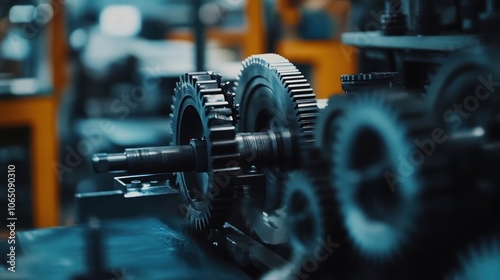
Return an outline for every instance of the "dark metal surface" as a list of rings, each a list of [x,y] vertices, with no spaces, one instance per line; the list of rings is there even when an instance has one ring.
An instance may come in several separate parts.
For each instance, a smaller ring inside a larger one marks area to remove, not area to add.
[[[102,224],[102,238],[103,252],[107,261],[106,269],[115,275],[122,274],[124,279],[250,279],[247,275],[213,253],[205,251],[198,247],[187,237],[156,219],[146,218],[108,221]],[[17,270],[16,274],[0,272],[0,279],[55,280],[67,280],[87,272],[86,255],[87,226],[74,226],[57,228],[18,232],[18,239],[23,252],[17,259]]]
[[[131,217],[142,216],[166,218],[172,218],[180,216],[179,206],[181,201],[178,195],[178,190],[170,188],[169,182],[172,178],[172,174],[158,174],[154,175],[147,175],[118,177],[115,190],[86,193],[80,193],[75,195],[76,205],[76,219],[77,223],[87,223],[91,217],[97,217],[102,220],[112,219],[122,217]]]
[[[410,35],[400,36],[385,36],[378,31],[369,31],[365,32],[346,32],[342,34],[342,43],[362,48],[370,47],[371,48],[396,49],[418,50],[435,51],[451,51],[470,46],[479,45],[480,43],[479,37],[475,35],[452,35],[430,36],[414,36]]]

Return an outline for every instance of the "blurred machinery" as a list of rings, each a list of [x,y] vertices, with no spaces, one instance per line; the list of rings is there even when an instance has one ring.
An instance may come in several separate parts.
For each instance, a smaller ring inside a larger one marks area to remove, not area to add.
[[[59,65],[49,65],[48,47],[55,41],[55,37],[51,36],[52,22],[57,13],[50,4],[33,1],[3,1],[0,5],[0,121],[0,162],[2,166],[15,165],[19,174],[17,191],[19,223],[19,228],[45,227],[58,225],[59,210],[57,177],[51,165],[57,161],[57,143],[54,111],[57,106],[57,87],[54,83],[52,67],[59,67]],[[7,184],[1,183],[0,188],[2,205],[7,205]],[[1,176],[7,177],[7,168],[0,171]],[[5,220],[8,214],[4,210],[0,217]]]
[[[344,93],[330,97],[327,102],[317,99],[313,88],[298,68],[283,56],[271,53],[250,56],[243,61],[234,84],[212,70],[183,73],[175,85],[170,116],[171,131],[170,142],[153,147],[132,147],[116,153],[97,153],[91,158],[95,173],[123,173],[114,178],[114,189],[76,194],[77,226],[18,233],[18,241],[22,250],[17,261],[27,268],[21,272],[29,279],[39,279],[38,275],[49,275],[46,279],[324,279],[500,279],[500,225],[496,218],[500,205],[498,162],[500,154],[499,116],[500,56],[495,27],[500,27],[499,5],[498,1],[404,1],[388,0],[373,24],[379,24],[379,31],[346,32],[342,36],[343,42],[360,48],[366,61],[380,61],[376,72],[356,73],[333,77],[342,83]],[[39,261],[51,257],[52,262]]]

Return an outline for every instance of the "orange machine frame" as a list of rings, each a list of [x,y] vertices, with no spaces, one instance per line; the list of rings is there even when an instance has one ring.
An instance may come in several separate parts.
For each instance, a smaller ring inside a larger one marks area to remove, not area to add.
[[[277,46],[277,52],[293,62],[308,64],[312,66],[313,76],[313,87],[318,98],[327,98],[333,94],[342,92],[342,87],[340,79],[340,75],[353,73],[357,72],[357,57],[355,48],[344,45],[338,39],[324,40],[313,40],[309,41],[292,38],[282,39]],[[290,5],[289,0],[278,0],[278,9],[285,24],[292,27],[296,26],[300,18],[300,14],[297,8]],[[330,13],[340,18],[340,31],[344,30],[348,15],[350,11],[350,6],[349,1],[343,0],[330,0],[327,9]]]
[[[4,99],[0,100],[0,127],[30,126],[31,132],[31,153],[32,161],[31,174],[23,174],[21,170],[17,170],[16,176],[32,176],[33,221],[35,227],[50,227],[59,225],[59,185],[55,171],[52,166],[59,160],[57,152],[58,142],[56,130],[56,115],[59,97],[66,82],[66,75],[67,47],[64,32],[64,7],[54,0],[53,5],[59,5],[55,11],[57,11],[47,27],[50,47],[50,55],[52,63],[53,94],[46,96],[23,97]]]

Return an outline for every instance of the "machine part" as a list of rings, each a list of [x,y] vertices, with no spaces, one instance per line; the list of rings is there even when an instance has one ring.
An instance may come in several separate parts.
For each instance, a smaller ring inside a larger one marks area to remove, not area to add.
[[[95,172],[99,173],[119,171],[127,172],[131,174],[155,174],[169,172],[178,172],[193,171],[208,172],[207,159],[207,152],[204,140],[191,140],[188,145],[126,149],[124,153],[108,154],[105,153],[95,154],[92,159]],[[236,139],[238,150],[238,160],[246,166],[279,166],[285,164],[287,157],[283,151],[289,150],[291,146],[291,136],[289,132],[285,131],[280,132],[268,131],[267,132],[245,133],[240,133],[236,134]],[[241,175],[237,177],[241,180]]]
[[[191,239],[182,234],[181,226],[186,226],[182,221],[167,219],[159,219],[150,217],[118,219],[101,222],[102,247],[107,259],[107,267],[113,275],[103,279],[111,280],[116,279],[133,280],[156,279],[205,279],[209,280],[230,279],[248,280],[255,279],[227,260],[227,254],[222,256],[209,248],[199,246]],[[23,264],[23,268],[16,267],[16,274],[4,269],[0,269],[0,279],[41,279],[46,280],[72,279],[74,275],[86,273],[86,251],[88,247],[86,240],[87,230],[86,226],[76,225],[23,231],[17,231],[16,238],[16,262]],[[257,255],[256,259],[269,267],[281,265],[271,251],[263,246],[256,246],[243,237],[228,234],[228,242],[234,240],[234,247],[239,247],[243,250],[249,250],[252,256]],[[85,279],[98,280],[102,279],[95,276]],[[17,251],[22,248],[22,252]]]
[[[286,171],[300,167],[299,143],[310,144],[313,140],[313,133],[316,116],[318,110],[315,95],[310,85],[298,69],[286,59],[276,54],[253,55],[244,61],[241,72],[235,85],[236,101],[239,106],[240,119],[237,126],[238,131],[247,133],[265,131],[288,131],[292,139],[291,147],[284,151],[286,157],[284,162],[276,168],[266,168],[259,170],[265,173],[270,180],[276,179],[277,185],[271,187],[276,189],[274,197],[271,201],[271,208],[277,208],[281,207],[282,183],[286,178]],[[272,184],[267,184],[270,188]]]
[[[332,95],[328,100],[327,106],[322,110],[318,116],[317,123],[315,130],[315,142],[316,146],[322,149],[324,153],[323,156],[328,155],[324,158],[328,161],[331,159],[327,156],[331,154],[331,148],[330,143],[336,139],[336,134],[338,130],[337,124],[338,122],[337,120],[341,117],[345,109],[347,96],[343,95]]]
[[[285,216],[278,214],[283,206],[283,197],[284,183],[290,171],[300,167],[303,162],[301,151],[307,146],[312,145],[313,139],[314,126],[318,109],[316,102],[316,97],[310,85],[298,69],[286,59],[276,54],[264,54],[252,56],[243,61],[242,68],[235,85],[236,102],[239,106],[240,119],[237,128],[239,132],[249,133],[263,131],[287,131],[291,136],[291,146],[283,150],[284,160],[283,164],[273,167],[255,167],[258,172],[266,175],[265,188],[256,188],[250,187],[248,195],[242,201],[242,214],[246,217],[251,228],[263,242],[274,244],[287,242],[285,227],[275,226],[285,224]],[[266,232],[272,232],[271,237],[265,235]],[[273,223],[268,222],[272,216]]]
[[[497,111],[496,109],[500,98],[496,91],[498,90],[500,78],[500,71],[494,62],[500,61],[500,56],[498,51],[491,47],[476,47],[459,51],[450,56],[448,60],[438,71],[435,76],[431,78],[431,84],[426,98],[432,111],[436,113],[441,125],[445,127],[449,130],[469,129],[478,126],[482,126],[490,121]]]
[[[439,14],[435,10],[433,1],[429,0],[417,0],[417,7],[418,11],[415,17],[416,23],[416,30],[417,34],[422,35],[434,35],[439,33]]]
[[[172,174],[157,174],[153,175],[143,175],[115,177],[115,190],[83,193],[79,193],[75,195],[76,210],[76,223],[86,223],[93,217],[97,217],[101,220],[108,220],[127,217],[135,217],[140,216],[157,217],[163,219],[171,219],[178,218],[178,207],[181,203],[178,190],[172,188],[169,183],[172,178]],[[134,181],[140,181],[141,188],[135,188],[131,187]]]
[[[379,48],[401,50],[408,51],[408,50],[431,51],[448,52],[467,47],[480,45],[481,43],[479,36],[475,35],[454,35],[432,36],[414,36],[410,35],[400,36],[385,36],[377,31],[369,31],[365,32],[346,32],[342,34],[342,43],[348,45],[365,48]]]
[[[396,72],[373,72],[371,73],[363,73],[343,75],[342,74],[340,78],[342,83],[342,87],[346,94],[363,91],[370,90],[376,90],[381,88],[388,89],[401,89],[400,73]]]
[[[184,207],[187,219],[198,229],[221,226],[230,215],[233,207],[234,195],[234,184],[233,179],[240,171],[238,160],[236,137],[234,126],[233,110],[229,105],[227,98],[221,87],[221,77],[211,72],[199,72],[195,73],[188,73],[180,77],[175,90],[172,121],[173,139],[173,145],[187,145],[193,140],[204,140],[207,160],[207,172],[188,171],[176,173],[176,184],[185,203]]]
[[[240,119],[238,123],[238,132],[245,132],[274,131],[289,130],[293,138],[297,138],[296,142],[313,142],[313,133],[317,110],[316,97],[310,85],[298,69],[286,59],[276,54],[253,55],[244,61],[234,89],[236,102],[239,106]],[[292,156],[292,160],[299,159],[299,154]]]
[[[407,25],[406,16],[403,11],[403,6],[400,0],[385,0],[385,12],[381,15],[380,20],[381,25],[383,34],[391,36],[394,35],[405,35],[407,31]]]
[[[115,171],[126,171],[132,174],[148,174],[169,172],[169,170],[180,171],[191,171],[196,169],[196,155],[194,147],[190,145],[173,146],[131,149],[126,149],[124,153],[118,154],[105,154],[103,153],[94,155],[92,159],[95,172],[100,173]],[[203,145],[200,149],[204,149]]]
[[[488,242],[483,242],[480,246],[470,249],[466,256],[463,256],[460,261],[461,265],[460,271],[456,273],[456,279],[465,280],[481,279],[488,280],[493,280],[500,279],[500,240],[498,238]]]
[[[414,145],[413,140],[429,137],[431,124],[427,121],[427,114],[423,102],[405,94],[393,94],[374,93],[355,95],[350,101],[349,108],[338,121],[337,137],[331,144],[331,157],[334,186],[337,190],[337,196],[347,232],[355,247],[364,258],[380,262],[389,261],[407,245],[419,228],[418,220],[424,210],[423,193],[435,186],[436,182],[442,183],[438,177],[432,178],[439,169],[439,154],[436,150],[432,157],[423,158],[423,162],[414,163],[414,157],[420,157],[420,151]]]
[[[333,254],[324,248],[318,249],[318,242],[327,240],[340,243],[344,237],[340,230],[341,226],[337,210],[337,206],[334,188],[330,185],[329,166],[323,162],[321,155],[322,151],[312,147],[309,151],[308,167],[302,171],[292,174],[287,181],[285,193],[285,202],[287,229],[293,254],[293,262],[300,265],[307,258],[315,254],[323,256]],[[324,260],[321,263],[321,268],[328,263]]]

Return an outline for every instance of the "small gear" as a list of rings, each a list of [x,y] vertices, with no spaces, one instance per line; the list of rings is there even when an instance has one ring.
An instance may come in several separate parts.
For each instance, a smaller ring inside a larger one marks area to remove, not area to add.
[[[321,267],[331,262],[326,261],[333,252],[334,248],[323,249],[319,251],[321,242],[337,242],[339,247],[343,241],[343,237],[345,233],[341,232],[341,223],[338,214],[334,188],[330,184],[329,168],[322,159],[321,150],[312,147],[308,152],[307,167],[301,171],[293,173],[287,180],[284,199],[287,216],[286,221],[290,244],[293,251],[293,263],[297,264],[296,267],[300,267],[306,258],[313,256],[315,254],[322,257]]]
[[[187,145],[193,140],[202,140],[206,147],[206,170],[191,172],[180,172],[176,174],[176,184],[185,203],[184,208],[186,218],[198,229],[211,228],[221,226],[230,215],[232,211],[235,196],[233,178],[238,174],[240,169],[237,163],[238,157],[234,119],[234,111],[230,104],[229,95],[221,88],[221,76],[210,72],[198,72],[182,75],[176,86],[173,105],[172,125],[173,135],[173,145]]]
[[[477,279],[486,280],[495,280],[500,279],[500,239],[496,238],[488,242],[484,242],[479,246],[470,249],[466,256],[462,257],[460,262],[461,264],[461,268],[459,272],[458,271],[453,279],[462,280],[473,280]]]
[[[341,81],[344,82],[365,81],[386,80],[393,81],[397,81],[401,78],[399,72],[369,72],[371,73],[367,73],[349,74],[341,75]]]
[[[355,74],[341,75],[342,87],[346,94],[358,92],[362,92],[368,90],[375,90],[381,88],[385,89],[389,89],[400,90],[402,86],[399,72],[373,72],[369,73],[361,73]]]
[[[403,94],[393,94],[385,95],[381,93],[361,94],[349,99],[348,109],[338,121],[339,125],[337,136],[331,144],[331,157],[334,186],[337,190],[337,196],[347,232],[355,247],[365,259],[382,262],[391,260],[410,242],[419,229],[419,222],[425,208],[424,196],[435,189],[436,183],[441,183],[440,177],[433,177],[439,175],[440,156],[437,148],[433,155],[423,159],[420,163],[412,165],[412,156],[421,155],[412,141],[430,136],[432,126],[423,102],[416,98]],[[400,167],[408,164],[407,172]]]

